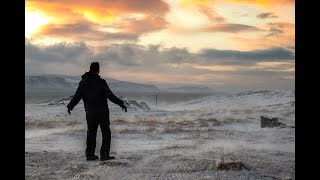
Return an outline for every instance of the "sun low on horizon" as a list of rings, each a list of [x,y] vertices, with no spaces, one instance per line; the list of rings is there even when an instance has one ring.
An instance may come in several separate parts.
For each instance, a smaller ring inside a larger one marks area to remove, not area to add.
[[[37,12],[26,12],[25,15],[25,35],[26,37],[30,37],[32,34],[36,34],[41,26],[42,26],[49,23],[49,19],[42,15],[41,13]]]
[[[26,54],[26,73],[39,73],[69,74],[80,75],[93,59],[99,60],[102,65],[101,74],[110,77],[123,80],[130,80],[134,74],[138,74],[133,81],[144,83],[181,83],[208,84],[214,86],[218,84],[233,87],[241,86],[246,87],[256,87],[271,86],[282,88],[294,88],[295,70],[295,0],[261,0],[257,1],[237,0],[141,0],[134,1],[128,0],[113,1],[109,0],[76,1],[72,0],[42,1],[26,0],[25,19]]]

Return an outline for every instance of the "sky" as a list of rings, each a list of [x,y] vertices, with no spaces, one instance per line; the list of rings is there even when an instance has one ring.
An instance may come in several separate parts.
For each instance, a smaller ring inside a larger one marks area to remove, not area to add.
[[[79,76],[88,71],[91,62],[98,61],[101,67],[100,76],[121,80],[141,83],[162,84],[187,84],[202,85],[215,88],[262,89],[294,89],[295,85],[295,4],[294,0],[134,0],[92,0],[88,1],[64,0],[47,1],[35,0],[25,0],[25,66],[26,74],[63,74]]]

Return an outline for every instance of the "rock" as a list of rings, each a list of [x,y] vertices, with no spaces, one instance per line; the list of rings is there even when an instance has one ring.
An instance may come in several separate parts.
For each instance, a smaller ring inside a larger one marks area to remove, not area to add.
[[[145,102],[142,102],[138,103],[137,101],[130,99],[126,100],[124,100],[125,105],[128,109],[141,110],[147,111],[151,109],[150,108]]]
[[[261,128],[270,127],[268,128],[277,127],[285,127],[286,125],[280,122],[278,122],[278,118],[272,118],[272,119],[262,116],[261,117]]]

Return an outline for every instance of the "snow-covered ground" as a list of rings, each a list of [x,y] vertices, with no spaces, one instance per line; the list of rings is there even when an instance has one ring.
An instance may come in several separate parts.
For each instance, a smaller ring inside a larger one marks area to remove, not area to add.
[[[82,101],[75,108],[70,116],[66,110],[67,100],[60,101],[54,100],[41,103],[25,105],[25,141],[26,179],[295,179],[295,91],[248,91],[242,93],[218,95],[181,102],[160,107],[162,109],[147,108],[145,104],[124,98],[129,104],[128,113],[123,112],[120,107],[109,102],[112,138],[111,145],[111,154],[117,159],[105,162],[85,160],[86,121]],[[260,116],[275,117],[288,126],[283,128],[260,128]],[[241,162],[247,167],[241,170],[218,170],[217,164],[223,160],[226,162],[233,161]],[[101,143],[101,134],[98,130],[96,154],[98,155]]]

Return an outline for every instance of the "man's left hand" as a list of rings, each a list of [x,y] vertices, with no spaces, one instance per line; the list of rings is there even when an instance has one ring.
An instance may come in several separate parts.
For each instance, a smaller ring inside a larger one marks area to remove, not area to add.
[[[123,103],[120,107],[126,112],[127,112],[127,109],[125,105]]]

